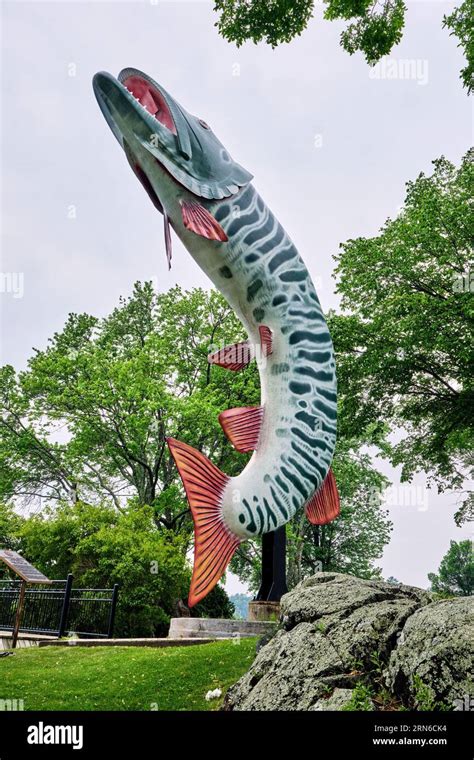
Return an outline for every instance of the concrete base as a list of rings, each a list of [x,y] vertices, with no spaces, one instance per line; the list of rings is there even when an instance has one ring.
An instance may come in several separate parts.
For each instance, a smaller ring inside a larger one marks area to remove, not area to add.
[[[53,637],[50,638],[43,635],[24,633],[19,632],[16,649],[25,648],[38,645],[40,641],[47,639],[51,641],[57,640]],[[12,632],[0,631],[0,651],[7,651],[11,650],[12,642]]]
[[[259,621],[203,618],[172,618],[170,622],[169,639],[196,638],[210,638],[214,639],[262,636],[267,634],[274,630],[275,622],[263,621]]]
[[[278,622],[280,611],[280,602],[260,601],[251,601],[248,606],[248,620],[261,622],[266,621],[271,621],[273,624]]]
[[[211,643],[217,639],[206,638],[183,638],[179,639],[161,638],[104,639],[59,639],[48,641],[39,641],[39,647],[49,646],[74,647],[111,647],[124,646],[128,647],[132,646],[137,647],[176,647],[191,646]]]

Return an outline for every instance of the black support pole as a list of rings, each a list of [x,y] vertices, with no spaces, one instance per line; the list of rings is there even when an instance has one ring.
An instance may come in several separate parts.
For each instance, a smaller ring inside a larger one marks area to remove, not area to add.
[[[114,627],[117,602],[119,585],[114,583],[110,612],[108,628],[107,638],[112,638],[113,636]]]
[[[62,638],[65,634],[69,609],[72,586],[73,578],[73,574],[68,574],[66,582],[65,591],[63,602],[58,633],[58,638]]]
[[[275,531],[266,533],[262,535],[262,579],[260,588],[256,597],[256,601],[272,601],[279,602],[282,595],[287,592],[286,577],[286,531],[284,525]]]
[[[281,598],[288,590],[286,582],[286,527],[282,526],[274,532],[273,559],[273,582],[267,600],[279,602]]]
[[[274,532],[269,532],[262,535],[262,545],[261,554],[262,558],[261,567],[261,584],[256,597],[256,601],[266,601],[267,599],[273,584],[273,562]]]

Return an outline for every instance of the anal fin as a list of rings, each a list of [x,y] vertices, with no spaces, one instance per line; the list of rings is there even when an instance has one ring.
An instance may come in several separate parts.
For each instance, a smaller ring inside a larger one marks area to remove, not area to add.
[[[222,495],[226,485],[230,478],[219,470],[206,456],[189,445],[172,438],[167,438],[167,442],[181,477],[193,518],[195,534],[194,551],[194,566],[188,600],[188,605],[192,607],[207,595],[217,583],[225,571],[241,539],[229,530],[224,521],[222,513]]]
[[[263,406],[256,407],[244,407],[228,409],[220,414],[218,418],[221,425],[227,437],[231,442],[236,450],[240,452],[248,452],[256,449],[260,433],[263,416]]]
[[[313,525],[323,525],[329,523],[339,515],[340,511],[340,500],[334,475],[332,469],[329,469],[325,479],[319,489],[313,495],[305,505],[305,512],[308,519]]]

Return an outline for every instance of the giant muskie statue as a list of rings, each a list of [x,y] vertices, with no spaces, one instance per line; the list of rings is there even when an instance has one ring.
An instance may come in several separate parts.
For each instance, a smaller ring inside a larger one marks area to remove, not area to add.
[[[195,534],[194,566],[188,604],[193,607],[217,584],[241,541],[272,531],[288,522],[298,509],[304,508],[311,523],[323,525],[339,515],[339,498],[331,466],[336,439],[336,377],[332,342],[309,271],[287,233],[251,184],[252,175],[234,160],[204,120],[191,115],[160,85],[141,71],[127,67],[116,77],[104,72],[96,73],[92,84],[101,110],[133,170],[164,219],[164,234],[167,259],[171,262],[171,228],[237,314],[248,335],[248,340],[223,348],[209,356],[209,362],[237,372],[255,358],[260,372],[261,405],[224,410],[218,417],[223,430],[237,451],[254,453],[244,469],[236,478],[225,475],[202,453],[183,442],[168,437],[168,444],[180,474],[194,520]]]

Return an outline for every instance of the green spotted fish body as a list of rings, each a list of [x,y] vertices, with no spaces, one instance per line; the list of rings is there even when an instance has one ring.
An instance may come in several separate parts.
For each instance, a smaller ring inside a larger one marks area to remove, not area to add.
[[[251,184],[251,175],[233,161],[205,122],[188,114],[155,81],[133,69],[125,69],[116,80],[108,74],[97,74],[93,84],[99,104],[134,170],[156,206],[164,215],[167,256],[171,260],[170,226],[235,311],[247,331],[249,340],[216,350],[209,357],[210,362],[237,372],[255,358],[261,381],[261,406],[224,410],[218,419],[236,450],[254,453],[238,477],[230,477],[220,471],[206,456],[185,443],[169,437],[168,443],[180,473],[195,523],[195,563],[189,598],[191,606],[204,597],[220,579],[240,542],[283,526],[302,507],[313,524],[325,524],[339,514],[339,497],[330,467],[336,440],[336,377],[332,342],[311,277],[291,239]]]

